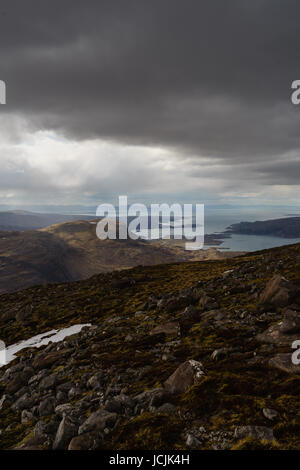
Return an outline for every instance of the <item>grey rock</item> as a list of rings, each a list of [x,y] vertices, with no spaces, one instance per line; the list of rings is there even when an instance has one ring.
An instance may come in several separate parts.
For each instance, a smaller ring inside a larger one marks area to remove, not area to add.
[[[121,413],[126,409],[131,409],[133,408],[135,403],[134,402],[129,396],[122,394],[120,395],[112,398],[106,401],[106,403],[104,409],[107,411],[112,412]]]
[[[67,402],[67,399],[68,397],[66,393],[59,390],[56,395],[56,400],[58,404],[62,404]]]
[[[58,425],[59,424],[53,421],[49,423],[45,423],[44,421],[38,421],[34,429],[34,436],[38,439],[43,438],[46,436],[50,436],[52,439],[56,433]]]
[[[27,393],[26,393],[20,397],[12,406],[12,409],[15,410],[22,410],[32,408],[33,404],[34,406],[34,401],[31,396]]]
[[[214,350],[211,356],[211,359],[215,361],[217,361],[225,357],[226,357],[227,353],[228,353],[228,349],[226,348],[222,348]]]
[[[195,437],[192,434],[188,434],[187,437],[186,444],[190,449],[195,450],[199,449],[201,445],[200,441]]]
[[[267,305],[271,306],[282,307],[289,305],[289,304],[299,292],[299,289],[289,281],[282,276],[278,274],[273,276],[273,277],[267,284],[259,299],[259,303],[263,305]]]
[[[98,373],[94,375],[88,380],[87,384],[88,388],[95,389],[100,389],[102,386],[103,377],[103,373],[102,372],[98,372]]]
[[[274,409],[264,408],[263,410],[263,414],[267,419],[272,420],[273,420],[278,416],[278,412],[275,410]]]
[[[164,414],[173,414],[176,410],[176,406],[170,403],[164,403],[163,405],[159,406],[156,410],[157,413]]]
[[[74,407],[69,403],[63,403],[65,404],[61,404],[57,406],[56,405],[55,412],[57,416],[63,417],[67,415],[70,415],[74,409]]]
[[[0,402],[0,410],[11,403],[9,397],[5,394],[1,397]]]
[[[74,383],[70,381],[66,382],[65,382],[61,384],[56,387],[57,389],[57,391],[61,391],[65,393],[68,393],[70,389],[74,387]]]
[[[293,364],[292,359],[292,354],[288,353],[281,353],[274,356],[274,357],[269,360],[269,365],[290,374],[300,374],[300,363],[298,366],[297,364]]]
[[[183,393],[189,388],[193,385],[199,384],[202,380],[205,374],[204,373],[202,363],[194,360],[190,360],[181,364],[170,377],[166,380],[165,385],[168,390],[172,393]]]
[[[67,449],[70,442],[73,437],[77,434],[78,427],[71,419],[66,416],[64,416],[58,427],[55,438],[53,444],[53,450],[58,450]]]
[[[52,414],[54,411],[55,402],[54,398],[50,397],[48,397],[41,401],[41,402],[38,408],[39,416],[46,416]]]
[[[286,334],[296,334],[300,333],[300,313],[289,309],[285,311],[284,317],[282,322],[280,325],[280,329],[281,333]]]
[[[78,434],[80,435],[89,432],[95,432],[93,431],[99,432],[104,431],[105,427],[109,427],[109,428],[113,427],[117,419],[117,413],[111,413],[105,410],[101,410],[93,413],[89,416],[79,428]]]
[[[168,391],[166,389],[162,388],[156,388],[144,392],[136,396],[134,399],[136,403],[143,407],[151,406],[155,406],[156,407],[162,405],[168,399],[170,395]]]
[[[44,377],[41,381],[38,387],[42,390],[45,390],[52,389],[55,387],[57,378],[56,379],[56,375],[51,375]]]
[[[29,411],[24,409],[21,414],[21,422],[22,424],[27,423],[33,421],[34,421],[34,417],[32,412]]]
[[[100,446],[101,442],[101,438],[98,436],[94,436],[93,433],[86,433],[84,434],[79,436],[73,437],[68,447],[68,450],[92,450],[95,448]]]
[[[80,396],[83,392],[83,390],[79,387],[73,387],[69,390],[68,395],[68,399],[71,400],[72,400]]]
[[[237,439],[243,439],[248,437],[252,437],[261,440],[273,441],[274,439],[273,430],[270,428],[263,426],[253,426],[249,425],[251,426],[239,426],[235,429],[234,436]]]

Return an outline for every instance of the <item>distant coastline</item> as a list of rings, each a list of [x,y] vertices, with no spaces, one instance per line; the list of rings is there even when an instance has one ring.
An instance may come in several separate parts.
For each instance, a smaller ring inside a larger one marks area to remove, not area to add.
[[[296,238],[300,237],[300,216],[290,217],[284,218],[267,220],[263,221],[247,222],[242,222],[233,224],[228,227],[225,234],[236,234],[257,235],[274,236],[282,238]]]

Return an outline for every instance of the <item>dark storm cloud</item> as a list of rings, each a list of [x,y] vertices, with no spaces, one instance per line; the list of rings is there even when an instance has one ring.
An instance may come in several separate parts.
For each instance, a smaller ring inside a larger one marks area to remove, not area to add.
[[[298,0],[146,0],[90,0],[86,1],[62,0],[29,0],[23,1],[9,0],[0,2],[0,78],[6,79],[8,90],[6,113],[24,114],[36,128],[52,128],[78,139],[98,137],[136,144],[166,146],[179,152],[221,158],[228,164],[252,160],[269,162],[275,156],[300,149],[300,109],[290,104],[291,82],[300,78],[300,53],[299,30],[300,4]],[[267,172],[271,180],[274,169],[271,164]]]

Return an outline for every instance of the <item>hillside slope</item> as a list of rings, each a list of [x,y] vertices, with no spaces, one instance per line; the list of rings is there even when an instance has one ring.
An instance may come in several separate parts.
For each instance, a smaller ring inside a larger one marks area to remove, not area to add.
[[[139,265],[149,265],[184,261],[188,259],[217,258],[227,256],[234,256],[235,252],[223,253],[219,252],[215,249],[185,252],[183,243],[179,247],[172,243],[156,241],[150,242],[139,240],[99,240],[96,235],[96,221],[79,220],[57,224],[35,231],[13,232],[0,232],[0,293],[11,292],[36,285],[86,279],[95,274],[114,270],[130,268]]]
[[[132,267],[140,264],[148,265],[174,261],[181,259],[166,248],[152,245],[141,241],[125,240],[106,240],[102,241],[97,238],[95,232],[95,225],[87,221],[73,221],[56,225],[37,231],[13,232],[0,232],[0,292],[10,292],[35,285],[78,280],[87,278],[97,273]]]
[[[18,359],[0,370],[0,419],[1,425],[0,448],[52,449],[155,449],[159,450],[184,449],[300,449],[300,415],[299,410],[300,366],[292,363],[292,342],[300,338],[300,244],[227,260],[159,265],[97,275],[88,280],[51,286],[33,288],[0,296],[0,327],[2,338],[7,345],[52,329],[82,323],[92,323],[91,327],[59,343],[21,352]]]

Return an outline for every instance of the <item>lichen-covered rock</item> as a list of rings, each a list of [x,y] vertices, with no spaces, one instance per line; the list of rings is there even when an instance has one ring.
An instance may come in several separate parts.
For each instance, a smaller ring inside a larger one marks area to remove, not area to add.
[[[165,387],[172,393],[183,393],[189,388],[193,385],[196,385],[200,383],[204,376],[203,365],[199,362],[194,360],[190,360],[181,364],[169,378],[165,382]]]
[[[278,354],[269,360],[269,362],[270,366],[274,367],[287,373],[292,374],[300,374],[300,365],[294,364],[293,365],[292,358],[292,353],[280,353],[282,354]]]
[[[275,345],[282,346],[287,345],[291,346],[293,342],[299,338],[296,334],[291,334],[283,333],[281,329],[282,323],[278,323],[280,324],[275,324],[270,326],[267,330],[257,335],[257,339],[259,342],[266,343],[277,344]]]
[[[273,441],[274,439],[273,429],[263,426],[257,426],[251,425],[249,426],[240,426],[236,427],[234,434],[235,439],[243,439],[248,437],[252,437],[261,440]]]

